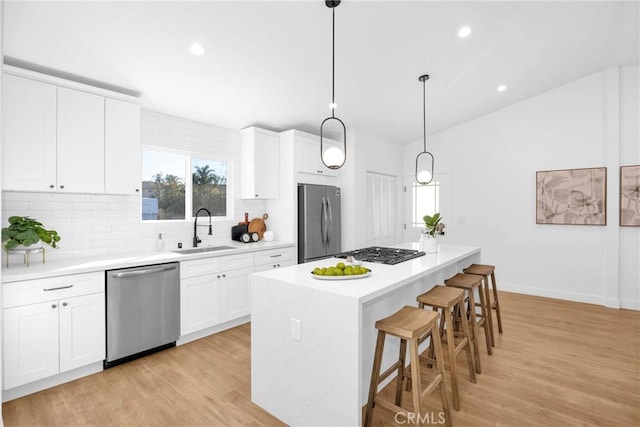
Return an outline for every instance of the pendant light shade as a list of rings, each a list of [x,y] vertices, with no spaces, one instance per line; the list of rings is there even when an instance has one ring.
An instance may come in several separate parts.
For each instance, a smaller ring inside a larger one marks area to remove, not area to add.
[[[416,158],[415,177],[417,184],[426,185],[432,182],[434,175],[434,158],[432,154],[427,151],[426,144],[427,133],[426,126],[426,82],[430,76],[425,74],[419,77],[419,81],[423,82],[423,128],[424,140],[423,151],[418,154]]]
[[[340,0],[325,0],[326,6],[332,9],[332,101],[331,103],[332,115],[324,120],[321,125],[320,132],[320,151],[322,163],[329,169],[338,169],[343,166],[346,160],[346,127],[343,121],[334,115],[336,106],[335,99],[335,8],[340,4]],[[327,125],[337,127],[341,130],[342,138],[342,147],[328,144],[327,145],[326,136]]]

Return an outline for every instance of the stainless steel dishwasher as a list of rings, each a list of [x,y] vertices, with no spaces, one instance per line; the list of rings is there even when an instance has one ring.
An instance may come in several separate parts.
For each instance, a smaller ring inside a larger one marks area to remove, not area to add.
[[[103,367],[108,368],[135,358],[139,357],[174,346],[180,334],[180,290],[179,263],[169,263],[106,271],[106,346],[107,356]]]

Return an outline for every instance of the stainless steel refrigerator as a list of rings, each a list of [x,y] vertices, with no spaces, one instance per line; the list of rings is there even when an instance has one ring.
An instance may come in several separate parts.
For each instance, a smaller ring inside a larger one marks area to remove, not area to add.
[[[298,184],[298,262],[301,263],[317,259],[326,258],[341,252],[341,203],[339,187],[307,184]]]

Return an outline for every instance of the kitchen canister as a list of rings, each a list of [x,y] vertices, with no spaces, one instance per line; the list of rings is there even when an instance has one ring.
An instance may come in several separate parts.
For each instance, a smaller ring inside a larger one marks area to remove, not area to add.
[[[265,231],[263,234],[263,240],[268,242],[274,240],[274,235],[272,231]]]

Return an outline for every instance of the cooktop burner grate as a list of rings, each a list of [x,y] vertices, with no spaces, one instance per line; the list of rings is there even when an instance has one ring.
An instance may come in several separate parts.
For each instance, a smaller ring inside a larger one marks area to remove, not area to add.
[[[354,257],[357,261],[362,261],[393,265],[423,256],[426,253],[415,250],[380,247],[369,247],[365,248],[336,254],[335,257],[340,258],[346,258],[350,256]]]

